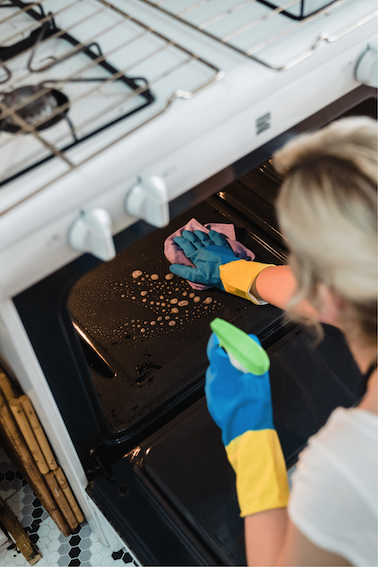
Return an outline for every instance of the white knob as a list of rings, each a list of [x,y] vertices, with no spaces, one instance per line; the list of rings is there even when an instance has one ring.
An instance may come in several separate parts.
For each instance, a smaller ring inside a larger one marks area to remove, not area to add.
[[[100,259],[106,261],[113,259],[116,254],[114,243],[111,230],[111,219],[109,214],[105,209],[99,208],[95,208],[84,212],[76,219],[69,230],[68,239],[69,244],[73,249],[85,252],[89,252]]]
[[[125,203],[125,209],[127,213],[136,218],[144,220],[153,226],[160,227],[166,226],[169,222],[169,216],[168,193],[167,188],[163,179],[157,176],[151,176],[146,178],[138,180],[137,184],[130,189],[127,195]]]
[[[377,88],[378,84],[377,77],[377,42],[372,42],[368,44],[368,47],[361,57],[357,65],[356,72],[356,77],[357,81],[372,87]]]

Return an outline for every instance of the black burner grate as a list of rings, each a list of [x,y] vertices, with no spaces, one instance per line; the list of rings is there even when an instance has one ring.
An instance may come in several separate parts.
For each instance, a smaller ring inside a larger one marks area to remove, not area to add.
[[[99,43],[93,42],[86,45],[79,42],[73,36],[56,26],[53,14],[46,14],[41,3],[34,10],[34,3],[26,3],[19,0],[7,0],[0,8],[15,8],[21,11],[40,24],[37,29],[33,29],[27,37],[11,45],[0,47],[0,63],[4,76],[0,81],[4,89],[0,94],[0,131],[36,135],[52,154],[38,163],[55,156],[63,157],[65,151],[103,130],[143,109],[155,101],[145,77],[129,77],[110,64],[103,54]],[[65,83],[101,83],[108,84],[114,82],[122,83],[127,87],[126,96],[131,92],[133,97],[137,97],[141,101],[123,114],[83,135],[78,135],[75,125],[70,120],[70,101],[66,95],[55,87],[64,88]],[[26,70],[32,77],[58,66],[69,58],[84,54],[88,59],[88,68],[93,69],[94,75],[99,66],[105,72],[100,76],[89,77],[77,75],[58,78],[46,78],[37,84],[27,85],[14,89],[6,87],[12,78],[12,70],[8,63],[24,53],[28,54]],[[62,119],[67,120],[73,140],[62,148],[45,142],[37,133],[55,124]],[[57,58],[53,56],[41,66],[35,68],[33,61],[38,48],[49,40],[55,40],[68,43],[70,48],[67,54]],[[46,99],[55,104],[47,104]],[[0,185],[10,180],[6,178]],[[24,173],[25,168],[17,174]],[[50,112],[45,110],[50,106]]]
[[[317,13],[320,10],[336,2],[336,0],[295,0],[291,2],[287,0],[282,0],[279,2],[271,2],[267,0],[257,0],[261,3],[274,9],[282,10],[280,13],[290,18],[297,20],[302,20]]]

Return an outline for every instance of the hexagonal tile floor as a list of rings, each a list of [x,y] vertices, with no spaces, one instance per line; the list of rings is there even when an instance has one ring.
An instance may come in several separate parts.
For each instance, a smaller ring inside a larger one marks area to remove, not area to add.
[[[21,475],[14,466],[9,459],[5,453],[0,449],[0,495],[3,500],[5,500],[26,484]]]
[[[32,491],[7,457],[0,448],[0,497],[7,502],[25,530],[42,555],[42,559],[35,565],[39,567],[61,567],[78,566],[111,567],[130,565],[140,565],[126,548],[115,551],[101,543],[96,535],[85,522],[78,527],[73,535],[66,537],[61,533]],[[0,547],[0,567],[30,566],[29,564],[18,550],[13,541],[9,540]]]

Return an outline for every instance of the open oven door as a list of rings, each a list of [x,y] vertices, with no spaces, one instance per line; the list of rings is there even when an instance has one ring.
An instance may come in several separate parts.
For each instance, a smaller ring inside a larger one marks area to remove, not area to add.
[[[99,353],[112,362],[113,368],[128,368],[129,377],[138,355],[157,364],[147,365],[140,379],[140,391],[144,392],[143,403],[149,400],[147,409],[148,425],[141,413],[130,428],[133,432],[119,458],[105,460],[108,467],[92,479],[86,491],[143,564],[180,565],[245,564],[243,520],[239,516],[234,473],[226,458],[220,431],[209,416],[204,395],[204,373],[207,366],[206,345],[210,332],[209,323],[216,316],[222,317],[247,332],[257,334],[269,355],[274,418],[288,468],[295,464],[298,454],[312,434],[316,433],[337,405],[351,406],[360,398],[361,376],[340,332],[329,326],[324,326],[325,338],[319,342],[311,332],[288,321],[280,310],[271,306],[257,306],[214,289],[196,293],[202,307],[201,316],[196,318],[195,304],[191,304],[185,326],[174,334],[156,334],[148,349],[134,340],[134,353],[128,357],[118,344],[110,345]],[[236,228],[237,239],[255,252],[257,261],[280,264],[286,257],[284,241],[276,227],[274,206],[266,198],[259,201],[258,190],[262,183],[271,197],[278,185],[268,162],[264,167],[249,173],[222,192],[190,210],[190,214],[201,222],[232,222]],[[168,235],[187,221],[188,212],[166,228],[145,238],[142,244],[128,250],[129,268],[138,266],[141,277],[152,264],[159,280],[164,280],[168,265],[154,260]],[[85,277],[73,291],[70,304],[78,326],[89,328],[83,318],[87,317],[89,301],[93,304],[96,284],[91,274],[86,285]],[[118,374],[119,384],[111,397],[102,391],[102,401],[107,396],[109,407],[118,409],[108,419],[128,419],[140,401],[130,388],[128,398],[120,396],[125,378]],[[114,268],[108,264],[100,267],[101,277],[97,274],[96,281],[120,280],[114,274]],[[139,287],[149,300],[162,292],[147,286],[148,277]],[[113,321],[120,309],[115,302],[113,313],[108,297],[102,305]],[[135,298],[127,320],[138,321],[138,306]],[[172,281],[172,290],[181,291],[181,284],[190,290],[186,282]],[[96,330],[103,320],[101,315],[90,323]],[[100,305],[103,288],[99,285],[96,305]],[[169,392],[159,387],[159,382],[168,386]],[[124,273],[121,258],[118,274]],[[123,288],[134,283],[125,279]],[[102,379],[102,384],[109,384],[109,379]]]
[[[244,523],[240,517],[235,488],[235,475],[227,460],[221,439],[221,433],[209,415],[204,396],[110,465],[110,478],[98,474],[86,488],[89,494],[122,537],[134,551],[143,564],[166,565],[246,565],[244,546]],[[293,329],[267,349],[272,363],[270,371],[275,421],[288,468],[294,464],[308,437],[316,432],[336,405],[352,406],[358,397],[358,389],[361,385],[359,372],[341,336],[335,329],[328,327],[325,331],[325,340],[316,347],[312,336],[302,329]]]

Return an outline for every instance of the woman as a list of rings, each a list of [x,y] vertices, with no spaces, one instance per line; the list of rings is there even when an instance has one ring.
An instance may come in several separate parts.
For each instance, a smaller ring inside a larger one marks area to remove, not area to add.
[[[176,240],[193,262],[195,269],[173,265],[170,271],[199,283],[209,283],[259,304],[270,303],[286,310],[291,316],[321,327],[319,323],[331,324],[341,329],[356,362],[367,381],[366,393],[357,408],[337,408],[322,429],[312,438],[300,456],[290,496],[288,491],[283,458],[273,425],[268,372],[263,376],[243,375],[232,367],[213,334],[208,345],[210,364],[207,374],[206,394],[209,411],[221,429],[228,457],[235,471],[241,515],[245,518],[245,534],[248,564],[256,565],[377,565],[377,378],[376,359],[377,249],[377,130],[375,121],[365,118],[348,118],[332,124],[318,132],[295,139],[275,154],[273,163],[284,179],[277,205],[280,226],[288,241],[290,252],[289,266],[271,266],[237,259],[216,234],[184,234]]]

